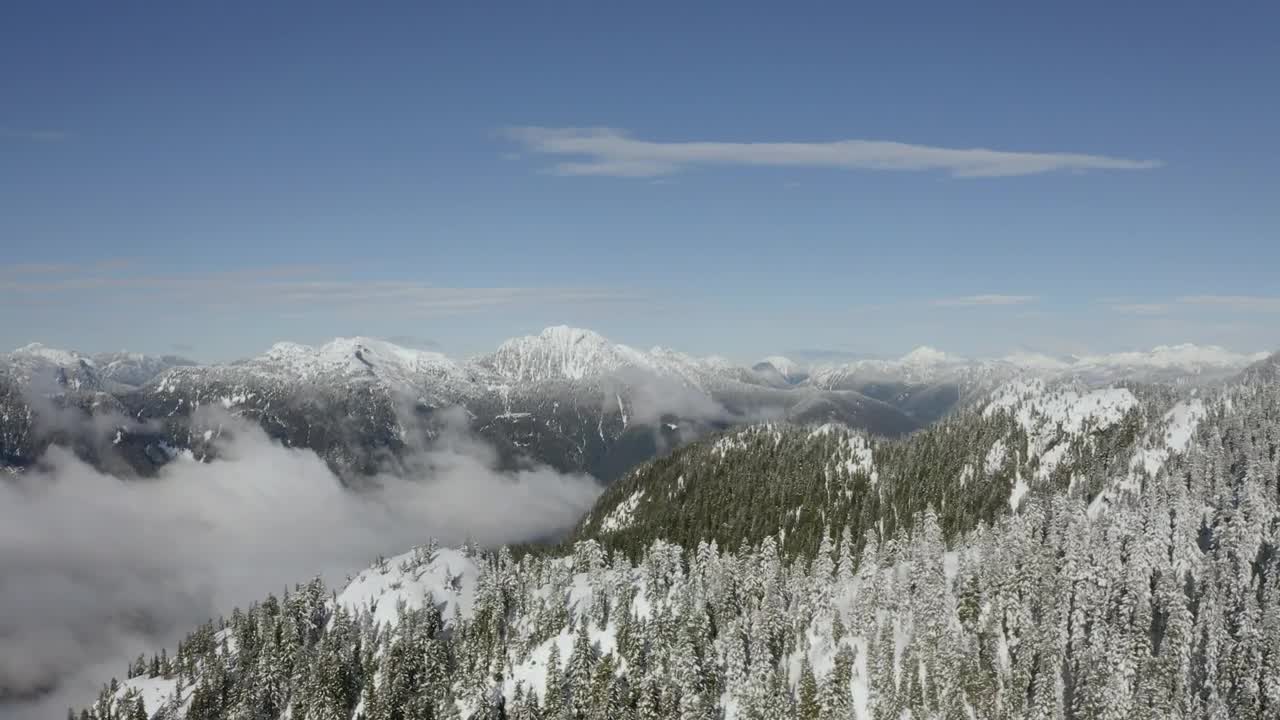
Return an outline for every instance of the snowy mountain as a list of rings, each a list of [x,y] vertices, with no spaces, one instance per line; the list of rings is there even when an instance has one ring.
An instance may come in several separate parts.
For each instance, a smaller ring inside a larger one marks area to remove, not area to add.
[[[783,356],[774,355],[763,359],[752,366],[752,370],[757,373],[766,384],[777,386],[795,385],[808,379],[809,373],[807,369],[799,363]]]
[[[1070,377],[1101,384],[1122,380],[1203,382],[1227,377],[1266,357],[1266,353],[1245,354],[1233,352],[1220,347],[1182,344],[1156,347],[1149,351],[1059,357],[1029,352],[1014,353],[998,359],[967,359],[927,347],[917,348],[901,358],[890,360],[862,360],[846,363],[817,365],[809,369],[812,381],[824,387],[840,387],[872,382],[927,383],[945,381],[965,382],[993,378],[1004,380],[1017,376],[1032,376],[1047,379]]]
[[[516,338],[503,342],[493,354],[476,360],[477,365],[491,369],[500,378],[516,383],[526,381],[570,380],[574,381],[611,375],[626,369],[657,372],[657,363],[644,353],[624,345],[615,345],[593,331],[561,326],[545,328],[539,335]]]
[[[331,594],[318,580],[196,629],[174,654],[131,661],[124,681],[109,683],[83,717],[89,720],[232,718],[601,718],[954,718],[1079,717],[1266,717],[1274,705],[1265,688],[1279,687],[1280,554],[1275,552],[1280,387],[1244,381],[1205,399],[1173,392],[1150,394],[1035,381],[1004,387],[984,408],[902,441],[876,441],[838,427],[786,428],[759,424],[692,445],[613,487],[584,522],[578,541],[516,557],[506,550],[419,548],[364,569]],[[1064,463],[1043,474],[1038,461],[1059,445],[1050,436],[1073,438],[1075,459],[1103,474],[1108,503],[1093,506],[1083,481],[1056,482]],[[1143,466],[1130,487],[1120,488],[1132,463]]]
[[[7,366],[14,381],[6,401],[11,409],[0,436],[7,465],[32,463],[51,439],[38,431],[39,415],[29,408],[56,397],[82,404],[87,393],[104,393],[118,417],[100,427],[91,443],[100,446],[108,436],[144,445],[132,455],[137,473],[149,474],[171,454],[164,448],[191,449],[200,459],[213,456],[203,437],[217,426],[209,412],[227,412],[257,421],[269,434],[286,445],[314,449],[340,474],[370,474],[391,459],[431,443],[445,424],[459,422],[449,409],[460,408],[469,428],[497,449],[505,464],[514,467],[529,458],[565,471],[586,471],[607,480],[645,459],[714,429],[765,417],[842,422],[880,434],[902,434],[921,424],[891,404],[853,391],[805,387],[777,388],[760,383],[755,373],[721,358],[697,358],[661,347],[643,351],[612,343],[590,331],[554,326],[537,335],[505,341],[496,352],[459,363],[439,353],[409,349],[369,337],[340,338],[318,347],[280,342],[258,356],[226,365],[198,366],[172,359],[117,354],[95,358],[36,346],[12,354]],[[155,370],[159,371],[140,385],[133,384]]]
[[[969,361],[927,346],[920,346],[900,358],[890,360],[868,359],[839,364],[819,365],[809,370],[811,381],[821,387],[836,388],[870,382],[897,382],[911,384],[929,383],[956,374],[974,364]]]
[[[971,361],[925,346],[894,360],[867,360],[807,367],[777,355],[746,368],[719,357],[700,358],[657,346],[647,351],[616,343],[588,330],[559,326],[502,343],[494,352],[464,361],[367,337],[339,338],[318,347],[278,342],[261,355],[230,364],[201,366],[174,356],[154,357],[123,352],[90,355],[32,344],[0,357],[0,458],[7,467],[30,465],[51,441],[97,450],[81,452],[98,463],[118,445],[136,473],[150,474],[178,449],[192,449],[198,457],[212,457],[204,442],[209,408],[249,417],[286,445],[311,448],[342,474],[375,472],[383,462],[432,441],[455,408],[462,408],[469,425],[512,467],[528,457],[566,471],[584,470],[604,479],[617,477],[639,462],[706,433],[737,424],[769,419],[801,423],[836,422],[888,437],[910,432],[982,400],[1007,382],[1070,380],[1092,388],[1125,379],[1194,385],[1223,379],[1262,357],[1191,345],[1163,346],[1148,352],[1059,358],[1023,353],[996,360]],[[77,441],[87,425],[71,421],[64,409],[77,408],[102,419],[91,423],[95,437]]]

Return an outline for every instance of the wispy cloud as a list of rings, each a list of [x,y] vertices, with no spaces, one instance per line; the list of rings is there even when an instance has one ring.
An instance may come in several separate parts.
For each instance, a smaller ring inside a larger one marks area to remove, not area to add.
[[[58,130],[44,129],[28,129],[5,126],[0,126],[0,139],[34,142],[55,142],[64,140],[68,137],[67,133]]]
[[[623,289],[583,287],[452,287],[411,280],[357,279],[309,266],[279,266],[240,271],[201,273],[163,273],[134,268],[137,272],[104,272],[100,264],[79,266],[39,266],[42,271],[0,275],[0,299],[81,302],[88,296],[99,302],[158,302],[228,309],[269,307],[279,312],[300,313],[389,309],[408,316],[424,316],[458,314],[500,307],[534,304],[590,304],[644,299],[637,293]]]
[[[694,165],[719,165],[832,168],[856,170],[945,171],[956,177],[991,177],[1028,175],[1059,171],[1114,170],[1140,170],[1161,167],[1159,160],[1138,160],[1090,154],[1003,151],[981,148],[949,148],[880,140],[852,139],[823,142],[662,142],[637,139],[622,130],[610,128],[560,128],[525,126],[505,128],[501,135],[521,145],[526,152],[570,158],[549,168],[552,174],[576,176],[651,177],[673,174]]]
[[[967,307],[990,306],[1005,306],[1026,305],[1036,302],[1039,298],[1029,295],[982,294],[976,295],[939,299],[932,302],[933,305],[941,307]]]
[[[1280,296],[1224,295],[1195,295],[1179,297],[1177,301],[1181,304],[1225,307],[1236,311],[1280,312]]]
[[[1169,305],[1165,303],[1117,303],[1110,306],[1113,311],[1123,314],[1146,316],[1150,316],[1163,315],[1168,313],[1170,309]]]

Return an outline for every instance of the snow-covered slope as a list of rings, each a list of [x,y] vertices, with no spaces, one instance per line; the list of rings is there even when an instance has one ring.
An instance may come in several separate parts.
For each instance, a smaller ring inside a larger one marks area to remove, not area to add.
[[[457,363],[440,353],[406,348],[381,340],[366,337],[336,338],[319,348],[291,343],[277,343],[262,355],[245,362],[241,366],[308,381],[340,378],[345,379],[376,378],[399,388],[409,389],[434,384],[447,384],[460,389],[472,384],[463,368]]]
[[[417,610],[429,602],[435,605],[446,623],[456,617],[470,618],[473,612],[475,581],[480,571],[473,559],[457,549],[432,549],[420,547],[400,555],[385,559],[362,571],[336,596],[335,603],[353,612],[370,611],[376,624],[396,624],[403,609]]]
[[[925,383],[937,381],[949,375],[956,374],[972,363],[963,358],[949,354],[927,346],[920,346],[898,359],[885,360],[875,359],[859,360],[847,363],[816,366],[809,371],[811,381],[821,387],[838,387],[851,382],[884,382]]]
[[[612,342],[592,331],[564,326],[548,327],[537,335],[516,338],[506,341],[492,354],[478,357],[471,361],[472,366],[490,371],[502,381],[513,384],[552,381],[588,381],[603,378],[634,379],[641,375],[674,380],[702,389],[708,389],[715,379],[736,380],[743,376],[742,369],[721,357],[698,358],[666,348],[658,347],[645,351]]]
[[[1015,511],[1030,488],[1030,482],[1046,483],[1077,443],[1087,442],[1090,433],[1106,430],[1118,424],[1128,412],[1138,407],[1139,402],[1130,390],[1122,388],[1105,388],[1084,390],[1062,385],[1051,387],[1039,379],[1013,381],[998,389],[983,412],[987,417],[999,413],[1010,413],[1027,436],[1027,456],[1035,461],[1035,474],[1028,479],[1019,467],[1010,499],[1010,505]]]
[[[33,343],[17,349],[7,355],[3,360],[10,377],[39,394],[46,394],[59,391],[97,391],[103,389],[103,380],[92,357],[75,352],[50,348],[38,343]]]

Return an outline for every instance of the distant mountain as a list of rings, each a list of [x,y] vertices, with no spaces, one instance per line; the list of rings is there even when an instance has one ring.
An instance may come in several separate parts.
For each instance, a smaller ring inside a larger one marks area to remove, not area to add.
[[[32,408],[56,397],[74,405],[93,392],[109,397],[116,422],[105,430],[115,438],[148,439],[134,469],[146,475],[168,459],[174,449],[188,449],[202,459],[214,453],[205,438],[210,408],[250,418],[286,445],[315,449],[340,475],[368,474],[430,442],[446,422],[456,422],[449,409],[462,408],[468,426],[496,447],[504,463],[514,466],[529,458],[565,471],[585,471],[606,480],[657,454],[713,430],[765,418],[839,422],[877,434],[898,435],[917,429],[922,423],[887,402],[853,391],[799,386],[773,387],[761,382],[755,372],[718,358],[696,358],[664,348],[643,351],[612,343],[588,330],[554,326],[539,334],[506,341],[495,352],[460,363],[438,353],[409,349],[371,338],[341,338],[319,347],[280,342],[260,356],[225,365],[198,366],[177,359],[124,355],[96,358],[44,348],[24,348],[7,357],[10,381],[4,452],[8,465],[30,464],[51,440]]]
[[[770,356],[753,365],[752,369],[762,381],[769,385],[780,386],[785,386],[798,384],[808,379],[809,375],[808,371],[799,363],[783,356]]]
[[[123,352],[90,355],[32,344],[0,357],[0,463],[13,468],[31,464],[51,442],[70,445],[95,463],[149,474],[182,449],[206,459],[215,452],[205,439],[211,408],[250,418],[286,445],[313,449],[344,477],[371,473],[431,442],[446,423],[458,423],[450,409],[459,407],[469,428],[495,446],[504,464],[514,466],[531,459],[565,471],[585,471],[605,480],[616,478],[635,465],[709,432],[750,422],[835,423],[889,438],[912,432],[988,396],[1010,380],[1067,380],[1089,386],[1127,380],[1201,384],[1226,378],[1263,356],[1235,354],[1217,347],[1164,346],[1150,352],[1061,358],[1024,354],[977,362],[924,346],[896,360],[862,360],[809,367],[777,355],[745,368],[720,357],[696,357],[658,346],[647,351],[616,343],[588,330],[560,326],[504,342],[493,352],[460,362],[436,352],[411,349],[371,337],[340,338],[318,347],[279,342],[259,356],[224,365],[200,365],[175,356],[156,357]],[[86,423],[70,411],[98,420]]]
[[[1280,351],[1271,355],[1262,358],[1253,363],[1242,372],[1242,377],[1250,381],[1261,382],[1280,382]]]
[[[1013,375],[1028,374],[1046,378],[1073,377],[1089,382],[1102,383],[1120,380],[1204,382],[1224,378],[1265,357],[1266,353],[1240,354],[1219,347],[1182,344],[1170,346],[1158,346],[1150,351],[1058,357],[1037,353],[1016,353],[997,359],[968,359],[942,352],[930,347],[921,347],[896,360],[863,360],[834,364],[819,364],[807,369],[813,382],[825,387],[846,387],[868,382],[893,382],[913,384],[995,377],[1003,379]]]

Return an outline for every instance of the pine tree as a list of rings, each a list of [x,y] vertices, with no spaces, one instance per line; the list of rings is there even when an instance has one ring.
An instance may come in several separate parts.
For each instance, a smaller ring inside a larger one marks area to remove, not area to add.
[[[802,660],[798,690],[797,720],[819,720],[821,708],[819,701],[819,689],[811,665],[806,654]]]

